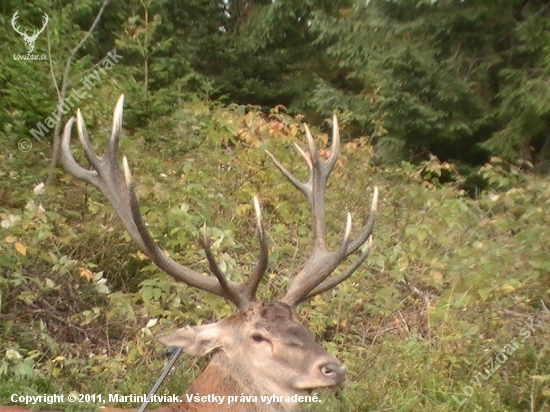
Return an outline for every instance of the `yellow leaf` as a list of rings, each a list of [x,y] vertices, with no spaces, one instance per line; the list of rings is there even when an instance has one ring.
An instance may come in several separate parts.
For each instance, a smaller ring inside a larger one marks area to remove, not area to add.
[[[400,258],[397,263],[397,266],[400,271],[405,271],[409,265],[409,261],[407,257],[405,256],[404,256]]]
[[[516,288],[510,284],[509,283],[505,283],[505,284],[501,286],[497,289],[498,291],[504,293],[502,294],[507,294],[512,292],[516,290]]]
[[[316,295],[313,299],[312,302],[315,306],[326,305],[326,303],[320,295]]]
[[[237,215],[237,216],[241,216],[245,214],[250,210],[252,209],[252,205],[248,204],[240,204],[235,207],[235,211]]]
[[[13,349],[7,349],[6,351],[6,355],[5,355],[8,360],[18,359],[22,359],[22,355],[17,351]]]
[[[85,268],[80,270],[79,275],[84,278],[88,281],[91,281],[93,278],[93,273],[88,269]]]
[[[139,250],[136,254],[137,258],[140,258],[138,259],[143,260],[148,259],[148,258],[145,254],[140,251]]]
[[[4,239],[6,243],[10,244],[15,242],[15,238],[12,237],[12,236],[8,236]]]
[[[14,247],[19,254],[23,256],[27,255],[26,254],[26,247],[22,244],[18,242],[17,241],[14,245]]]
[[[66,359],[64,356],[57,356],[56,358],[52,359],[53,364],[54,363],[58,362],[63,361]]]
[[[439,271],[435,270],[431,270],[430,273],[431,276],[433,280],[436,285],[441,286],[443,283],[443,274]]]

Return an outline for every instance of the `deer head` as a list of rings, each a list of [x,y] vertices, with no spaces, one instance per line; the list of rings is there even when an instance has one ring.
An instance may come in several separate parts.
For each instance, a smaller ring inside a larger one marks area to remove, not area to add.
[[[140,213],[132,176],[127,159],[123,158],[121,174],[118,158],[118,146],[122,122],[123,100],[121,95],[115,108],[111,135],[103,158],[98,157],[91,146],[81,112],[77,111],[76,120],[79,138],[92,170],[85,169],[77,164],[70,150],[71,129],[76,119],[72,118],[65,125],[62,142],[62,163],[69,174],[96,187],[104,194],[139,249],[149,257],[158,267],[177,280],[222,297],[235,305],[237,312],[232,316],[214,323],[198,326],[191,326],[158,336],[158,340],[167,345],[183,347],[188,354],[198,357],[213,352],[209,365],[197,379],[188,393],[237,395],[241,394],[289,396],[296,394],[305,394],[316,388],[342,386],[345,380],[345,368],[341,362],[316,343],[312,334],[295,319],[295,309],[298,304],[335,286],[347,278],[365,261],[371,250],[371,237],[377,208],[378,190],[374,188],[371,211],[355,238],[351,238],[352,220],[348,212],[343,240],[337,250],[328,250],[326,243],[325,214],[325,190],[327,181],[337,159],[340,143],[337,119],[333,119],[333,134],[329,159],[321,160],[310,131],[305,127],[309,150],[309,154],[296,145],[308,168],[310,178],[305,182],[300,181],[268,152],[269,156],[280,171],[308,199],[313,219],[313,248],[307,262],[296,274],[285,296],[274,302],[257,301],[254,296],[268,265],[268,248],[258,200],[254,198],[254,204],[259,242],[258,262],[252,274],[242,283],[234,282],[221,270],[214,257],[207,232],[203,231],[201,242],[206,254],[211,275],[206,276],[180,264],[166,255],[153,239]],[[295,402],[282,402],[249,408],[240,403],[233,409],[227,405],[208,405],[207,411],[259,411],[292,410],[296,408]],[[333,277],[329,277],[342,261],[356,251],[357,256],[351,265]],[[364,251],[358,250],[365,244]]]
[[[33,52],[36,40],[39,34],[43,32],[49,20],[48,15],[44,12],[43,21],[43,25],[41,29],[35,30],[31,36],[27,35],[26,30],[23,33],[16,24],[18,17],[18,11],[16,11],[12,18],[11,22],[12,26],[17,33],[21,35],[26,45],[27,53],[30,54]]]

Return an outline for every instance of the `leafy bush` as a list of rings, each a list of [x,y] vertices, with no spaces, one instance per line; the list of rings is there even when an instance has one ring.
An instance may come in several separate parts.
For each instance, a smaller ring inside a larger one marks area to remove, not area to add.
[[[355,224],[366,214],[370,203],[370,187],[377,185],[382,190],[373,256],[347,282],[301,306],[299,316],[348,366],[349,387],[340,395],[323,394],[322,411],[379,409],[451,411],[500,410],[543,410],[548,407],[548,305],[550,290],[548,272],[550,183],[495,158],[477,172],[490,183],[477,199],[468,198],[460,187],[462,179],[456,166],[433,158],[417,166],[408,163],[378,169],[369,164],[375,153],[366,138],[345,142],[329,183],[327,205],[329,243],[335,246],[342,235],[345,210],[351,210]],[[0,386],[15,391],[61,391],[139,393],[147,390],[163,364],[163,350],[151,336],[176,324],[205,322],[230,315],[232,308],[223,300],[173,282],[151,265],[131,243],[99,193],[65,176],[43,194],[33,178],[40,164],[25,163],[11,148],[1,172],[13,186],[13,196],[2,203],[0,212],[1,294]],[[203,271],[208,265],[196,237],[204,224],[208,225],[215,254],[231,278],[239,281],[256,263],[257,243],[250,199],[259,196],[270,241],[269,272],[260,289],[260,298],[276,299],[310,251],[310,218],[305,201],[277,172],[261,150],[267,148],[303,178],[306,170],[290,143],[303,140],[300,123],[279,108],[267,115],[250,106],[219,107],[190,101],[170,119],[123,138],[122,149],[133,169],[142,213],[156,239],[168,253],[187,265]],[[472,382],[486,367],[485,362],[519,334],[529,318],[541,324],[494,375],[475,387]],[[165,386],[167,391],[182,394],[207,360],[183,359]],[[461,399],[468,384],[475,391],[461,407],[454,398]],[[15,175],[9,168],[16,161],[23,166]],[[103,146],[102,139],[91,132],[94,145]],[[316,133],[322,143],[328,143],[328,135]],[[9,394],[3,389],[0,400],[7,401]]]

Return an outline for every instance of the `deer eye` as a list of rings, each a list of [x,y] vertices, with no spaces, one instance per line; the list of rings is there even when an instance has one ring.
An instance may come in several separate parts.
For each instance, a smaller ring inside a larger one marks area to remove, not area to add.
[[[262,335],[258,333],[256,333],[252,335],[252,339],[256,342],[262,342],[264,339]]]

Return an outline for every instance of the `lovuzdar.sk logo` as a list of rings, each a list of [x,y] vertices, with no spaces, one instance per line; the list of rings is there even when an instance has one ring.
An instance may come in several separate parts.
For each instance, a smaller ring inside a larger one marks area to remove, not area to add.
[[[27,34],[27,30],[22,31],[18,25],[17,20],[19,17],[19,13],[20,12],[16,11],[13,16],[11,22],[13,29],[21,36],[25,43],[25,46],[27,51],[27,55],[18,55],[14,54],[14,60],[46,60],[46,55],[36,55],[32,54],[35,46],[35,43],[38,37],[44,30],[49,20],[48,16],[45,12],[42,18],[43,23],[42,27],[38,30],[34,30],[31,35]]]

